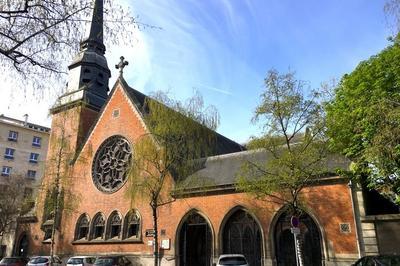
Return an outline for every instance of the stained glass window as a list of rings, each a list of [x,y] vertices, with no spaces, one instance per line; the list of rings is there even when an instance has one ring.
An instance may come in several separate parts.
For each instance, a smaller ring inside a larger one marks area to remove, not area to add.
[[[129,168],[132,155],[131,147],[128,141],[124,137],[116,135],[105,140],[101,145],[95,155],[92,166],[92,174],[93,182],[100,191],[108,193],[113,193],[123,186],[127,179],[127,172]]]

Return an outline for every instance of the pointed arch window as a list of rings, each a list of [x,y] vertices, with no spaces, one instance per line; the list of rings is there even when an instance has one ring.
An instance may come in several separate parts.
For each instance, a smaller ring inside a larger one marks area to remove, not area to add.
[[[103,214],[101,213],[99,213],[94,217],[92,225],[91,239],[104,239],[105,225],[105,218]]]
[[[212,265],[212,252],[213,246],[212,244],[213,238],[210,225],[205,218],[196,211],[192,210],[185,219],[180,229],[179,236],[179,256],[180,258],[179,265],[201,265],[208,266]]]
[[[246,211],[246,210],[238,209],[230,215],[227,220],[223,228],[222,234],[223,242],[223,254],[243,254],[248,260],[250,265],[262,265],[262,250],[261,229],[257,223],[251,215]]]
[[[120,238],[121,236],[122,222],[122,218],[120,214],[116,211],[114,211],[110,216],[108,219],[108,238],[111,239],[116,238]]]
[[[129,211],[125,218],[124,225],[125,230],[124,231],[124,238],[134,238],[139,239],[140,237],[140,229],[141,221],[140,216],[138,212],[134,210],[130,210],[132,211]]]
[[[51,224],[46,224],[48,225],[44,225],[43,228],[44,232],[44,236],[43,241],[47,241],[51,240],[52,234],[52,230],[53,224],[49,225]]]
[[[303,265],[311,265],[309,266],[321,265],[321,261],[323,261],[323,250],[321,244],[321,233],[319,228],[313,218],[305,212],[298,216],[299,220],[300,235],[298,236],[300,249],[302,254]],[[293,236],[291,232],[291,219],[292,215],[290,211],[287,209],[280,214],[275,225],[274,241],[276,253],[275,255],[278,265],[288,265],[295,264],[295,250]],[[308,243],[305,246],[304,243]]]
[[[89,224],[90,226],[89,218],[87,214],[82,214],[79,218],[77,223],[76,226],[75,240],[87,239],[89,231]]]

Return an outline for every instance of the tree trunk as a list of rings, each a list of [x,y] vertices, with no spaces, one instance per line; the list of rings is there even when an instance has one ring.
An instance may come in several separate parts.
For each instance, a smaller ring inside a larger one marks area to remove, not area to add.
[[[1,230],[0,233],[1,231],[0,240],[0,258],[6,257],[5,256],[5,254],[3,254],[3,249],[2,251],[1,247],[2,249],[3,239],[5,233],[4,231],[6,230]]]
[[[56,188],[55,203],[55,207],[53,221],[52,231],[51,235],[51,239],[50,256],[53,257],[54,255],[55,233],[56,234],[57,223],[59,215],[59,204],[60,190],[59,177],[57,177],[56,180]]]
[[[157,204],[152,204],[151,207],[152,207],[153,219],[153,225],[155,233],[154,234],[154,246],[153,244],[154,250],[154,266],[158,266],[159,253],[158,250],[158,225],[157,208]]]
[[[55,194],[54,205],[54,209],[53,224],[52,228],[51,239],[50,256],[53,257],[54,255],[54,243],[57,224],[60,210],[60,200],[61,188],[60,183],[61,175],[62,159],[64,149],[65,141],[65,135],[64,137],[65,132],[63,128],[61,139],[60,147],[58,151],[57,158],[57,163],[56,176],[55,181],[54,188],[56,192]]]

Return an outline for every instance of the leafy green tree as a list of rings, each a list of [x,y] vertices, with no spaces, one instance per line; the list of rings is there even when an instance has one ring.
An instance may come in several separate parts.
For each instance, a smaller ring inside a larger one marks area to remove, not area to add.
[[[328,171],[326,161],[328,154],[325,135],[324,115],[321,103],[321,94],[313,91],[307,97],[304,92],[310,89],[306,82],[297,80],[293,72],[281,74],[274,70],[270,70],[265,79],[265,89],[261,96],[261,102],[256,109],[253,121],[261,123],[264,129],[263,135],[257,138],[253,138],[249,144],[250,149],[259,149],[266,154],[263,159],[254,160],[250,159],[244,163],[237,179],[237,189],[248,193],[258,199],[286,206],[288,215],[296,216],[301,219],[303,211],[306,207],[302,199],[302,193],[305,188],[320,178],[326,175]],[[297,252],[298,259],[301,263],[303,259],[302,252]],[[296,245],[301,245],[296,241]]]
[[[398,38],[394,43],[378,54],[365,61],[361,62],[352,73],[345,75],[335,90],[335,96],[327,107],[327,117],[328,133],[332,140],[331,144],[334,149],[349,158],[353,163],[351,169],[352,176],[362,181],[367,180],[369,186],[376,189],[389,198],[400,204],[400,77],[400,46]]]
[[[247,192],[259,199],[266,200],[289,206],[289,210],[294,214],[301,212],[301,191],[311,182],[327,172],[326,167],[327,148],[324,132],[325,127],[323,113],[319,100],[321,95],[313,92],[308,97],[303,94],[309,88],[304,81],[297,80],[292,72],[281,74],[274,70],[270,70],[265,79],[265,90],[261,96],[261,102],[256,109],[253,121],[261,123],[264,129],[262,137],[253,138],[247,146],[251,149],[264,149],[267,157],[262,161],[249,161],[245,162],[239,175],[237,186],[239,190]]]
[[[140,199],[147,201],[152,210],[153,224],[155,233],[154,240],[154,265],[158,265],[159,256],[158,229],[158,208],[174,201],[170,193],[171,189],[179,184],[181,179],[192,173],[196,166],[196,159],[207,156],[213,150],[215,142],[215,132],[209,128],[215,129],[219,121],[218,113],[215,108],[205,108],[201,95],[197,94],[186,102],[186,104],[170,99],[166,94],[158,93],[153,96],[159,101],[150,98],[146,99],[144,110],[144,120],[149,129],[150,133],[142,135],[135,143],[129,180],[129,186],[128,197],[134,201]]]

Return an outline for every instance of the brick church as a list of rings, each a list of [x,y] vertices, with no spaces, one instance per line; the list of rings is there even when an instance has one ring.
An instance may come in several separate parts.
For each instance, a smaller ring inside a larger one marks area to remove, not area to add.
[[[136,141],[144,134],[151,133],[143,118],[145,95],[128,85],[121,74],[110,92],[108,81],[111,75],[105,56],[105,47],[103,43],[103,0],[96,0],[90,32],[87,38],[81,42],[80,50],[69,66],[69,78],[66,93],[59,98],[52,109],[52,128],[48,158],[56,158],[63,147],[73,152],[66,169],[52,169],[48,166],[42,187],[39,191],[35,215],[20,220],[15,249],[16,255],[48,255],[51,248],[52,225],[57,224],[54,240],[54,253],[60,256],[120,254],[126,255],[135,265],[153,265],[152,210],[147,202],[138,201],[133,204],[127,197],[126,168]],[[180,195],[171,203],[160,207],[158,211],[158,229],[161,265],[212,265],[222,253],[242,253],[248,258],[250,265],[295,265],[293,238],[290,221],[285,206],[266,201],[256,200],[249,195],[235,190],[235,178],[244,160],[262,160],[267,155],[262,151],[246,151],[244,147],[218,134],[217,148],[213,155],[206,158],[203,168],[196,172],[197,176],[213,180],[213,185],[199,188],[193,187]],[[348,184],[348,179],[334,175],[304,189],[305,211],[300,221],[304,265],[348,265],[360,256],[358,212],[354,207],[357,195]],[[63,203],[64,207],[60,221],[54,219],[47,209],[49,191],[44,188],[55,180],[68,189],[74,197]],[[64,139],[68,139],[68,148],[61,145]],[[68,178],[57,179],[57,173],[61,173]],[[113,166],[118,160],[118,167]]]

